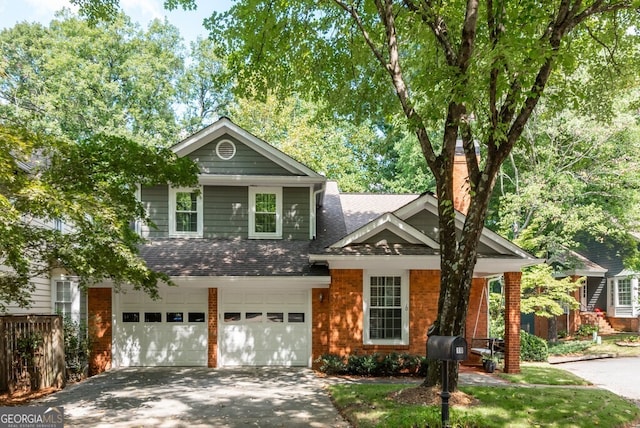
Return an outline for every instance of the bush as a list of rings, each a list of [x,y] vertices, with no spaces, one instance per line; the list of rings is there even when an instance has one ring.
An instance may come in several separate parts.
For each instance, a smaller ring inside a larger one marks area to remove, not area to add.
[[[581,324],[576,333],[577,336],[592,336],[593,332],[598,332],[598,327],[597,325],[585,324]]]
[[[558,356],[559,355],[569,355],[577,353],[581,353],[593,345],[593,341],[565,341],[549,345],[549,354]]]
[[[67,371],[67,377],[69,381],[77,381],[82,379],[86,376],[89,362],[90,344],[87,335],[87,328],[85,324],[80,324],[67,316],[63,318],[65,360]]]
[[[349,356],[347,360],[347,373],[356,375],[367,376],[374,376],[379,375],[381,370],[380,357],[376,352],[372,354],[364,355],[358,355],[354,354]]]
[[[346,364],[343,358],[337,355],[333,354],[324,354],[315,361],[320,363],[319,370],[323,373],[331,375],[338,375],[347,373]]]
[[[522,361],[547,361],[549,353],[548,346],[546,341],[538,337],[521,330],[520,337],[521,345],[520,356]]]
[[[374,353],[362,355],[354,354],[345,358],[334,354],[324,354],[315,361],[319,364],[319,371],[331,375],[340,375],[377,376],[416,376],[425,377],[427,372],[427,361],[426,357],[416,355],[391,353],[384,355]]]

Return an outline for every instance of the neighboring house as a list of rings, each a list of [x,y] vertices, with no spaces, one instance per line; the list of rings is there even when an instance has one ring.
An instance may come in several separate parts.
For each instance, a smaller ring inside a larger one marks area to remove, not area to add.
[[[640,332],[640,325],[639,272],[625,268],[620,248],[611,240],[604,240],[600,242],[587,236],[582,236],[577,239],[581,244],[580,249],[574,252],[569,263],[565,261],[565,265],[570,265],[574,267],[561,269],[563,274],[578,277],[585,277],[586,281],[584,286],[577,290],[574,297],[581,304],[577,311],[567,311],[567,314],[558,318],[559,324],[558,328],[573,334],[583,324],[598,324],[602,334],[617,331]],[[544,337],[546,333],[544,321],[540,321],[540,325],[536,324],[536,333]],[[632,235],[639,245],[640,241],[637,236]]]
[[[26,308],[21,308],[14,303],[4,304],[6,313],[14,315],[26,315],[59,314],[72,319],[77,322],[85,320],[86,312],[86,294],[79,288],[77,279],[61,269],[53,269],[48,276],[43,275],[31,278],[31,305]],[[26,216],[21,219],[32,227],[55,230],[65,233],[70,227],[58,219],[51,221]],[[25,174],[31,174],[35,164],[17,161],[18,168]],[[0,269],[8,269],[5,267],[0,265]]]
[[[145,366],[203,366],[214,367],[248,365],[311,366],[322,354],[408,353],[424,355],[426,351],[426,331],[436,318],[440,284],[437,203],[433,195],[341,194],[336,184],[224,118],[173,146],[175,154],[193,159],[200,166],[199,185],[195,188],[173,188],[167,185],[140,188],[139,195],[155,227],[137,226],[148,243],[141,248],[141,255],[150,268],[169,274],[177,287],[159,286],[159,300],[152,300],[143,292],[130,289],[115,290],[108,282],[87,289],[86,314],[93,339],[90,371],[95,373],[114,367]],[[505,367],[507,372],[519,372],[520,268],[542,262],[493,232],[485,229],[480,241],[466,324],[466,340],[488,336],[487,278],[504,276],[507,320]],[[81,294],[67,300],[63,290],[60,304],[71,302],[74,310],[84,311]],[[461,230],[465,217],[458,211],[455,222]],[[59,276],[55,287],[65,289],[65,279]]]

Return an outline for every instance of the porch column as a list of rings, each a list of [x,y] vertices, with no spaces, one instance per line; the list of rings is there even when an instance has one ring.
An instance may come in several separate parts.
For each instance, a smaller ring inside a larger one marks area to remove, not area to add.
[[[504,275],[505,299],[505,352],[504,371],[507,373],[520,373],[520,345],[521,313],[520,303],[521,293],[521,272],[506,272]]]

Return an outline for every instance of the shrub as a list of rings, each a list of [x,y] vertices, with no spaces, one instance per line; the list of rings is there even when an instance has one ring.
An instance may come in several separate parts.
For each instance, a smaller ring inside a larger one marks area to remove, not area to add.
[[[566,341],[553,344],[549,344],[549,355],[568,355],[576,353],[579,353],[584,351],[593,345],[593,341]]]
[[[425,377],[427,373],[428,361],[426,357],[417,355],[390,353],[385,355],[375,354],[363,355],[353,354],[345,358],[334,354],[324,354],[314,361],[319,364],[318,371],[331,375],[344,375],[342,374],[365,376],[399,376],[404,375]]]
[[[343,358],[337,355],[333,354],[324,354],[318,358],[316,362],[320,363],[319,370],[323,373],[334,375],[345,374],[347,366]]]
[[[372,353],[374,354],[362,355],[358,355],[354,354],[349,356],[347,360],[347,373],[356,375],[367,376],[375,376],[380,374],[380,368],[381,364],[379,363],[380,357],[378,353]]]
[[[86,375],[88,367],[88,362],[90,351],[90,344],[87,335],[87,329],[86,325],[73,320],[67,316],[63,318],[64,343],[65,361],[67,369],[67,376],[69,381],[75,381],[83,379]]]
[[[549,353],[548,346],[546,341],[538,337],[521,330],[520,336],[521,346],[520,355],[522,361],[547,361]]]
[[[577,336],[591,336],[593,333],[598,331],[598,327],[597,325],[587,324],[581,324],[576,333]]]
[[[386,376],[394,376],[400,373],[402,365],[400,357],[397,353],[393,352],[382,357],[379,362],[379,366],[376,371],[381,375]]]
[[[421,364],[420,356],[404,353],[399,356],[400,360],[400,366],[399,371],[401,374],[414,375],[418,372]]]

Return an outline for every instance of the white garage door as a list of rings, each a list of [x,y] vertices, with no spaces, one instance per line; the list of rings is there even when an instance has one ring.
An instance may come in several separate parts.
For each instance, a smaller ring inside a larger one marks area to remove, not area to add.
[[[220,366],[268,366],[272,365],[289,366],[308,366],[310,357],[310,330],[309,291],[254,291],[248,290],[240,291],[222,290],[220,309]]]
[[[208,289],[200,289],[162,288],[160,292],[160,300],[152,300],[146,293],[139,291],[129,291],[125,294],[121,293],[116,296],[113,349],[114,365],[121,367],[138,366],[207,366],[208,331],[207,327]]]

